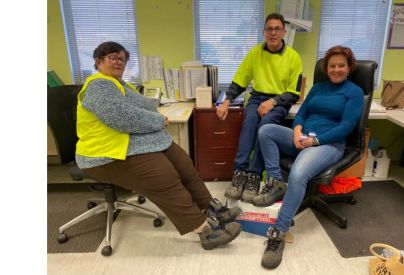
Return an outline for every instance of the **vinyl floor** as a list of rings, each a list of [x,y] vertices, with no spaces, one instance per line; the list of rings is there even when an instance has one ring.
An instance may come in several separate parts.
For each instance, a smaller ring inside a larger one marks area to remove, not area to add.
[[[195,275],[200,274],[229,274],[233,275],[264,274],[368,274],[368,265],[369,257],[345,258],[341,257],[331,240],[311,210],[308,209],[299,214],[295,219],[296,225],[291,229],[294,239],[293,243],[286,243],[282,264],[276,270],[266,270],[260,266],[262,254],[265,248],[264,244],[265,238],[253,234],[242,232],[238,238],[226,246],[210,251],[206,251],[201,248],[197,234],[191,233],[180,237],[171,222],[165,219],[165,224],[159,228],[153,227],[151,218],[128,212],[122,212],[114,223],[112,231],[112,245],[114,250],[112,256],[108,257],[101,256],[100,252],[104,244],[100,245],[97,251],[93,253],[60,253],[47,255],[47,266],[48,274],[88,274],[191,274]],[[230,182],[208,182],[207,185],[212,195],[224,201],[224,192]],[[146,207],[157,208],[149,202],[146,202]]]

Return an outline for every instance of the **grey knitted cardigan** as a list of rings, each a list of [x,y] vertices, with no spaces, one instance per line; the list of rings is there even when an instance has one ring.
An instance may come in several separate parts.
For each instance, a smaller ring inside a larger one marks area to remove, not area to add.
[[[158,112],[154,101],[140,94],[133,92],[122,80],[121,83],[125,88],[126,96],[122,95],[114,83],[108,80],[102,79],[96,79],[91,81],[83,95],[82,102],[83,108],[91,112],[103,123],[111,128],[121,132],[129,133],[129,142],[127,156],[131,156],[140,154],[163,151],[169,147],[172,143],[172,139],[164,125],[164,116]],[[110,158],[95,158],[83,156],[76,154],[76,163],[80,169],[90,168],[106,164],[115,160]]]

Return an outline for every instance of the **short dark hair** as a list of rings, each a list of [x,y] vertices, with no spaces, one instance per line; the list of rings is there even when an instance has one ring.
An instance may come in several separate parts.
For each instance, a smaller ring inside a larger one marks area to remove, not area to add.
[[[276,13],[272,13],[270,14],[266,17],[264,26],[265,26],[268,20],[279,20],[281,21],[284,28],[285,28],[285,23],[284,16],[280,14]]]
[[[350,69],[350,72],[353,72],[356,68],[356,66],[357,62],[354,54],[350,48],[339,45],[336,45],[327,50],[327,51],[323,60],[322,64],[322,68],[324,72],[327,72],[327,68],[329,60],[333,55],[342,55],[346,57],[348,65]]]
[[[127,61],[128,61],[130,56],[129,52],[120,44],[115,42],[109,41],[105,42],[104,42],[97,46],[93,53],[93,58],[95,61],[98,57],[100,59],[106,56],[111,53],[118,53],[124,50],[126,62]],[[95,69],[98,70],[98,65],[94,64]]]

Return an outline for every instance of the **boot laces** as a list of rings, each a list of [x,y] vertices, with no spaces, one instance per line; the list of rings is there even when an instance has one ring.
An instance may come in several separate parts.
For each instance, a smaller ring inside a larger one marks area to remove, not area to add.
[[[259,189],[259,178],[256,176],[251,176],[248,180],[246,184],[245,189],[251,191],[258,191]]]
[[[276,239],[271,239],[269,238],[262,244],[267,245],[266,250],[266,251],[270,250],[268,251],[276,251],[274,250],[278,249],[279,245],[280,245],[281,241]]]
[[[273,187],[271,184],[267,183],[263,188],[261,192],[262,195],[269,193],[272,191]]]
[[[240,172],[235,175],[235,179],[232,183],[232,185],[238,188],[242,188],[243,186],[243,177],[244,179],[243,173]]]

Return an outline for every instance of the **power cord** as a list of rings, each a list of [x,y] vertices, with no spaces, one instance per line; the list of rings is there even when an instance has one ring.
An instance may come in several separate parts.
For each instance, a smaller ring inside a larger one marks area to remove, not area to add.
[[[400,138],[404,137],[404,134],[402,134],[399,136],[392,142],[387,146],[383,148],[387,149],[394,145]]]

